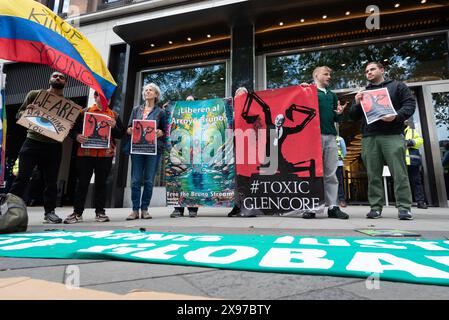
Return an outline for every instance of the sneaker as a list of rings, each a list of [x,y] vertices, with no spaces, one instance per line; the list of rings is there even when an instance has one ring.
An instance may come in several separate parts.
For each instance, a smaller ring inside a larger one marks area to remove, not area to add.
[[[418,202],[417,204],[417,208],[424,209],[428,209],[428,207],[426,203],[422,202]]]
[[[195,210],[189,210],[189,217],[193,218],[197,217],[197,211]]]
[[[98,222],[109,222],[110,220],[108,216],[103,213],[98,213],[100,214],[96,214],[95,221]]]
[[[58,216],[56,215],[54,211],[52,211],[48,213],[45,213],[45,215],[43,223],[56,224],[62,223],[62,219]]]
[[[378,210],[371,209],[369,213],[365,216],[369,219],[376,219],[381,218],[381,212],[377,211]]]
[[[139,219],[139,211],[134,211],[125,219],[128,220],[134,220]]]
[[[307,219],[314,219],[315,217],[315,213],[313,212],[307,211],[303,213],[302,218]]]
[[[400,220],[413,220],[413,217],[410,211],[405,209],[399,209],[398,214],[399,221]]]
[[[230,217],[238,216],[239,215],[241,211],[239,207],[235,206],[234,206],[230,212],[229,212],[227,216]]]
[[[183,213],[182,212],[178,210],[174,210],[170,215],[170,218],[175,218],[182,217],[183,215]]]
[[[349,215],[340,210],[341,209],[337,206],[335,206],[331,208],[328,208],[328,217],[331,218],[344,219],[348,219],[349,217]]]
[[[64,219],[63,223],[66,224],[72,224],[80,222],[84,221],[83,220],[82,216],[75,213],[72,213]]]
[[[147,210],[142,210],[141,213],[141,219],[152,219],[152,217],[148,212]]]

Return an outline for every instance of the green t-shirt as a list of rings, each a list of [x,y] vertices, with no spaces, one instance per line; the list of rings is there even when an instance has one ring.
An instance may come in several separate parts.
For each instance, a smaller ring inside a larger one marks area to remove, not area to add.
[[[326,93],[319,89],[318,89],[318,99],[320,118],[320,124],[321,134],[330,135],[338,135],[335,126],[335,122],[341,121],[341,115],[337,115],[336,111],[338,103],[338,98],[336,94],[330,90],[326,89]]]

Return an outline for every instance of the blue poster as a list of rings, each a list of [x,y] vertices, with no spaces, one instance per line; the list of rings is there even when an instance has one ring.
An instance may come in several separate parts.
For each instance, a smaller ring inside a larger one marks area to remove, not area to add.
[[[235,178],[232,122],[233,124],[232,99],[209,99],[211,100],[183,101],[173,102],[166,107],[167,115],[167,146],[165,154],[166,170],[167,205],[180,206],[203,206],[226,207],[232,206],[234,198]]]

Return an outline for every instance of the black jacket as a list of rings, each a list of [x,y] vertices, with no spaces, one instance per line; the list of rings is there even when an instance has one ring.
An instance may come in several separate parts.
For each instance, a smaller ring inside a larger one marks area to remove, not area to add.
[[[404,126],[404,121],[412,116],[415,111],[416,105],[416,101],[408,87],[403,82],[392,80],[387,80],[377,85],[369,84],[366,88],[366,90],[371,90],[386,87],[389,93],[393,106],[398,114],[393,122],[387,122],[380,120],[367,125],[366,119],[360,104],[353,102],[348,115],[354,120],[362,119],[361,131],[364,137],[370,136],[383,135],[403,134]]]

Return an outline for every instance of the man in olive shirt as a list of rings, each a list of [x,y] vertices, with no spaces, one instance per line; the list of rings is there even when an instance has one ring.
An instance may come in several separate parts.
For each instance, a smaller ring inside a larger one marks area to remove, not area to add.
[[[338,150],[336,142],[336,133],[335,122],[339,122],[342,114],[347,104],[341,105],[336,94],[328,88],[330,83],[332,70],[326,66],[319,66],[313,72],[313,78],[318,90],[318,99],[320,119],[321,139],[322,143],[323,171],[325,202],[328,207],[328,218],[348,219],[350,217],[340,209],[337,203],[338,193],[338,181],[336,173],[338,162]],[[315,212],[305,212],[302,218],[309,219],[315,218]]]
[[[19,154],[19,172],[9,192],[22,198],[35,166],[37,165],[43,174],[44,186],[43,194],[44,198],[44,223],[50,223],[54,224],[61,223],[62,219],[55,214],[57,191],[57,179],[60,165],[62,150],[62,144],[54,140],[30,130],[28,130],[27,137],[23,144]],[[59,72],[53,72],[50,78],[49,83],[50,87],[47,91],[59,96],[63,96],[63,90],[66,84],[67,80],[66,76]],[[28,93],[23,104],[19,109],[17,116],[17,120],[25,110],[28,105],[32,104],[40,90],[33,90]]]

